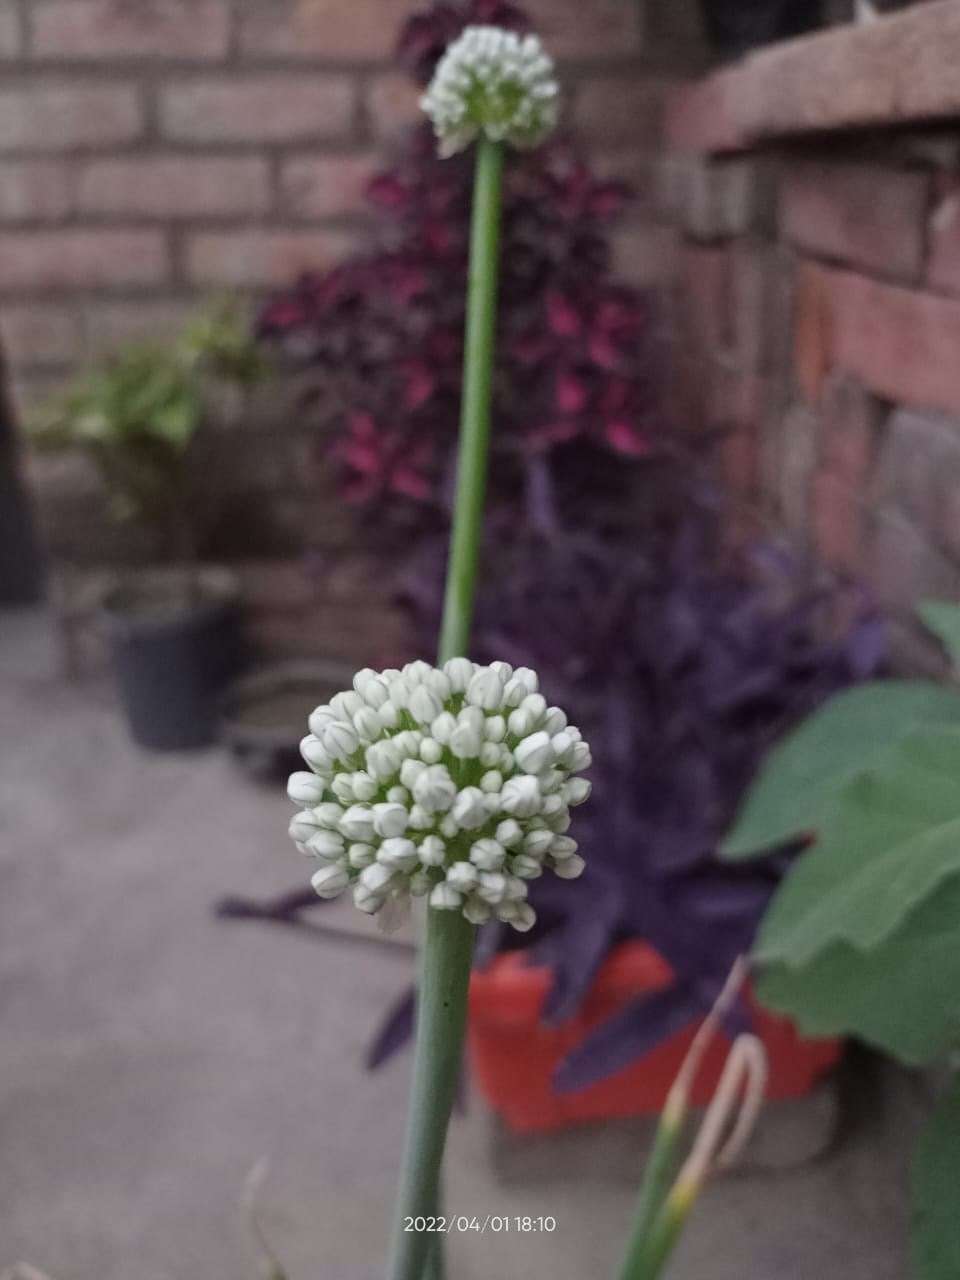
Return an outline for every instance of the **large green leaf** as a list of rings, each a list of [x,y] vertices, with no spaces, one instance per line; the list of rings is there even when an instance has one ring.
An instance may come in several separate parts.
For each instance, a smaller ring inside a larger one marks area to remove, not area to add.
[[[812,1036],[853,1035],[872,1044],[904,1062],[914,1065],[932,1061],[960,1042],[960,877],[954,877],[903,921],[902,927],[880,947],[866,953],[843,943],[831,945],[801,969],[775,963],[762,966],[757,977],[757,993],[766,1006],[790,1015],[804,1033]]]
[[[960,1275],[960,1081],[955,1079],[951,1089],[938,1106],[921,1136],[914,1162],[912,1180],[913,1218],[912,1249],[916,1280],[956,1280]]]
[[[960,606],[948,602],[930,600],[919,603],[916,611],[924,624],[940,641],[955,667],[960,668]]]
[[[902,923],[948,877],[960,875],[960,728],[936,726],[917,730],[898,743],[877,770],[856,777],[845,785],[815,847],[798,860],[779,890],[763,922],[757,948],[758,959],[801,968],[819,952],[837,941],[867,952],[886,941]]]
[[[821,830],[841,789],[855,776],[878,765],[904,736],[920,725],[960,721],[960,696],[930,681],[884,681],[867,684],[838,695],[807,720],[772,751],[747,796],[733,828],[721,846],[721,855],[732,860],[761,854],[798,836]]]

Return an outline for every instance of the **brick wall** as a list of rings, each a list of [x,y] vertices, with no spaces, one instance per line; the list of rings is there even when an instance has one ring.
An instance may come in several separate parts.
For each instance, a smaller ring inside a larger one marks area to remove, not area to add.
[[[324,268],[361,243],[366,231],[363,188],[398,132],[416,116],[416,90],[390,62],[397,28],[415,0],[0,0],[0,325],[21,403],[28,406],[88,360],[129,337],[168,334],[203,296],[229,287],[255,298],[305,267]],[[676,264],[677,232],[668,217],[670,193],[658,165],[661,116],[678,62],[697,53],[689,1],[645,21],[640,0],[530,0],[525,4],[561,67],[568,113],[601,171],[628,176],[640,191],[634,215],[616,235],[617,270],[643,284],[667,283]],[[225,530],[243,531],[229,551],[244,555],[294,550],[302,543],[306,511],[316,512],[317,494],[302,465],[307,438],[274,420],[265,431],[248,430],[223,471]],[[57,556],[96,560],[145,550],[96,517],[105,507],[94,478],[79,459],[34,459],[31,465],[50,543]],[[340,518],[320,539],[344,541],[350,526]]]
[[[903,99],[889,89],[899,74],[893,23],[933,24],[906,49],[957,48],[960,36],[955,6],[932,3],[908,18],[884,19],[868,31],[831,34],[763,54],[679,94],[667,130],[684,186],[678,295],[677,406],[692,427],[721,432],[721,467],[740,510],[739,526],[781,528],[830,571],[866,580],[894,619],[905,657],[916,657],[911,605],[925,595],[960,599],[960,110],[951,80],[942,101],[925,100],[923,116],[939,116],[934,125],[899,118]],[[794,65],[797,118],[790,124],[769,66]],[[826,93],[819,78],[850,62],[858,73]],[[880,41],[889,55],[871,74],[863,50]],[[848,130],[869,109],[874,127],[870,132]],[[767,90],[776,113],[773,127],[763,109]],[[822,113],[808,132],[809,101]]]
[[[289,278],[301,268],[328,266],[353,246],[364,229],[362,190],[391,136],[415,115],[415,89],[390,65],[394,35],[412,0],[0,0],[0,320],[18,384],[29,393],[129,334],[166,331],[201,294],[226,287],[257,291]],[[533,0],[529,5],[548,44],[562,61],[574,121],[596,143],[601,164],[647,179],[646,159],[656,137],[665,80],[656,68],[645,67],[640,5],[629,0]],[[635,275],[660,278],[670,257],[666,234],[647,222],[635,239],[622,241],[623,265]]]

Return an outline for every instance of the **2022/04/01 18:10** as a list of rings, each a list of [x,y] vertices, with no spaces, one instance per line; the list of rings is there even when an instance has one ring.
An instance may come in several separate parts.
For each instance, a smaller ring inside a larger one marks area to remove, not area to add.
[[[551,1215],[487,1215],[440,1215],[405,1217],[403,1225],[405,1231],[449,1234],[473,1232],[481,1234],[486,1232],[497,1233],[551,1233],[557,1230],[557,1219]]]

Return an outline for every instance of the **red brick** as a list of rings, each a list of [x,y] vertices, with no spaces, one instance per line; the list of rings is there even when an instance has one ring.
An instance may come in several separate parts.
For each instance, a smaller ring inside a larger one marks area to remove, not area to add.
[[[809,500],[813,473],[816,465],[819,422],[817,417],[805,404],[797,403],[789,408],[780,421],[774,424],[766,464],[765,482],[776,500],[780,519],[787,530],[797,539],[806,538],[809,525]]]
[[[198,304],[194,301],[150,298],[133,301],[99,301],[85,305],[83,309],[84,334],[87,354],[93,356],[104,354],[127,342],[145,340],[167,340],[175,335],[191,315],[195,314]]]
[[[21,51],[21,37],[19,15],[15,9],[8,7],[0,11],[0,58],[15,58]]]
[[[803,249],[908,281],[918,278],[923,262],[926,210],[931,186],[927,176],[918,172],[899,171],[875,165],[807,162],[794,161],[785,166],[780,195],[781,227],[784,235]]]
[[[869,580],[880,605],[888,609],[909,610],[924,597],[955,598],[960,594],[960,571],[932,545],[928,538],[900,513],[894,510],[881,510],[873,517],[867,565]]]
[[[386,74],[373,79],[369,86],[367,98],[367,112],[371,131],[376,139],[387,140],[425,118],[419,106],[419,101],[422,91],[408,76],[400,74]]]
[[[222,0],[96,0],[31,0],[32,52],[36,57],[66,59],[95,59],[159,57],[198,60],[220,59],[227,54],[229,39],[229,12]]]
[[[699,240],[715,240],[744,234],[749,230],[760,205],[759,190],[761,183],[760,168],[756,160],[688,158],[688,163],[679,168],[677,178],[681,194],[677,202],[677,214],[688,234]]]
[[[77,318],[60,304],[4,306],[0,315],[0,328],[6,353],[14,366],[23,367],[38,365],[67,363],[77,357],[82,346]]]
[[[336,231],[295,231],[249,230],[232,233],[203,233],[193,236],[188,245],[187,259],[190,278],[199,285],[228,286],[257,286],[286,282],[306,269],[325,270],[354,247],[355,241],[348,233]]]
[[[775,251],[765,244],[739,238],[730,249],[730,292],[729,307],[731,323],[729,358],[736,369],[746,372],[756,372],[766,367],[772,338],[771,321],[778,266]]]
[[[112,215],[140,215],[157,218],[210,217],[241,214],[254,215],[265,210],[269,201],[269,174],[265,159],[177,155],[155,156],[93,160],[81,168],[78,181],[78,206],[84,213]]]
[[[392,54],[399,25],[410,15],[410,0],[247,0],[245,17],[241,29],[241,47],[244,54],[253,57],[365,60],[381,60]]]
[[[832,471],[819,471],[813,478],[810,496],[810,528],[814,547],[821,560],[835,570],[845,573],[855,573],[861,564],[863,532],[862,508],[857,492]]]
[[[643,34],[640,5],[619,0],[591,0],[590,4],[579,0],[526,0],[522,7],[532,20],[533,27],[541,37],[548,52],[556,58],[586,59],[591,58],[622,58],[637,54],[643,45]]]
[[[808,402],[815,404],[819,401],[824,381],[830,368],[832,357],[832,320],[827,273],[810,263],[803,263],[798,270],[794,295],[793,339],[794,343],[793,359],[795,376],[798,387]]]
[[[822,401],[821,462],[847,484],[858,490],[866,487],[876,459],[882,413],[882,405],[856,381],[842,374],[834,374],[826,381]]]
[[[728,69],[691,83],[676,86],[668,95],[664,119],[664,135],[668,146],[680,151],[719,152],[740,149],[744,144],[737,115],[736,94],[738,71]]]
[[[716,358],[729,348],[732,335],[732,318],[730,310],[730,257],[727,249],[702,247],[687,245],[681,251],[681,300],[680,313],[684,347],[696,358]]]
[[[326,139],[346,136],[352,124],[354,95],[351,81],[345,77],[272,73],[233,77],[229,80],[201,79],[168,85],[160,95],[160,115],[162,132],[171,139],[190,142],[291,142],[313,138]]]
[[[832,349],[835,365],[855,375],[870,391],[898,403],[960,414],[960,301],[878,282],[849,272],[826,271]]]
[[[679,271],[680,253],[679,233],[676,228],[648,223],[638,223],[617,229],[611,235],[613,273],[626,281],[641,288],[665,288],[673,283]]]
[[[154,230],[72,229],[55,231],[23,231],[0,234],[0,285],[9,290],[105,287],[155,283],[163,278],[168,264],[163,233]]]
[[[133,140],[141,133],[142,117],[136,93],[132,86],[84,83],[46,84],[39,83],[0,91],[0,150],[69,151],[76,147],[116,144]]]
[[[940,192],[930,222],[928,281],[933,287],[952,293],[960,293],[960,181],[954,178],[946,189]]]
[[[578,127],[589,135],[592,147],[607,147],[628,142],[634,147],[656,148],[660,142],[665,103],[669,86],[665,81],[649,76],[633,76],[628,78],[610,77],[585,82],[578,87],[574,107],[574,119]]]
[[[753,429],[743,427],[730,430],[721,441],[721,468],[724,484],[734,497],[741,499],[746,498],[755,493],[760,471],[760,458],[758,432]]]
[[[0,163],[0,222],[50,222],[63,218],[72,208],[71,184],[66,166],[56,161],[14,161]]]
[[[280,176],[280,190],[285,212],[299,218],[312,219],[356,214],[364,208],[364,195],[367,184],[378,166],[378,157],[371,153],[338,155],[306,154],[291,157],[283,163]]]

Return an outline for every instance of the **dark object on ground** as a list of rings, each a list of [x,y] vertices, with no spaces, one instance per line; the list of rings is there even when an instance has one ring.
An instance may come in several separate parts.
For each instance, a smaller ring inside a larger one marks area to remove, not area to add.
[[[264,781],[284,780],[303,765],[298,748],[305,731],[305,713],[350,686],[354,668],[331,662],[290,661],[278,663],[247,675],[230,687],[223,703],[222,737],[236,760],[252,777]]]
[[[2,350],[0,348],[0,603],[20,605],[36,603],[41,597],[44,577],[41,557],[29,504],[20,476],[18,450],[16,444],[13,404],[8,390],[8,377]]]
[[[237,583],[232,574],[217,570],[160,569],[144,571],[108,591],[103,602],[102,615],[119,686],[120,695],[133,738],[141,746],[158,750],[188,749],[208,745],[216,737],[223,689],[241,668],[244,658],[241,613]]]

